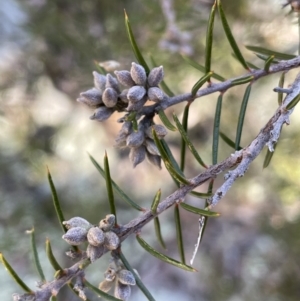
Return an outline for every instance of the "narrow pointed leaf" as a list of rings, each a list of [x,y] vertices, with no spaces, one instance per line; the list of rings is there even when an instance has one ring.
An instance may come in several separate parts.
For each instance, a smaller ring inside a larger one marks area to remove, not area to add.
[[[210,72],[209,72],[203,76],[196,82],[191,91],[192,96],[195,96],[198,90],[202,87],[205,82],[209,81],[210,78],[213,73],[211,70]]]
[[[162,236],[160,224],[159,218],[157,217],[154,218],[154,223],[156,236],[163,249],[166,249],[166,246]]]
[[[213,136],[212,155],[212,163],[213,165],[217,164],[218,156],[219,137],[219,132],[221,115],[222,105],[223,94],[220,94],[218,98],[216,108],[214,122]]]
[[[182,137],[186,143],[189,149],[194,156],[198,163],[205,168],[207,168],[207,165],[205,164],[200,156],[196,150],[194,146],[188,137],[183,127],[180,123],[179,119],[178,118],[175,114],[173,114],[173,118],[180,133]]]
[[[182,55],[183,59],[189,64],[196,69],[204,73],[206,73],[206,69],[205,66],[203,66],[196,62],[190,58],[186,56]],[[227,80],[226,79],[218,74],[214,73],[211,76],[211,77],[216,79],[222,82],[223,81]]]
[[[141,238],[140,235],[138,235],[136,236],[137,240],[141,246],[143,248],[149,253],[155,257],[165,262],[180,268],[185,270],[193,272],[197,271],[192,267],[184,264],[161,253],[160,253],[154,249]]]
[[[30,234],[33,257],[36,269],[39,275],[42,282],[46,282],[46,281],[41,264],[39,258],[36,245],[35,236],[35,231],[33,227],[32,229],[25,232],[28,234]]]
[[[237,127],[236,137],[235,144],[235,150],[238,150],[240,144],[242,132],[244,121],[244,119],[246,111],[249,98],[251,91],[251,84],[249,84],[246,89],[244,95],[240,110],[238,122]]]
[[[121,188],[112,180],[112,185],[113,187],[123,200],[128,203],[128,204],[134,208],[139,211],[145,211],[145,209],[141,207],[129,198]],[[105,179],[105,172],[103,169],[91,155],[89,155],[89,157],[91,161],[98,171],[103,178]]]
[[[57,300],[56,296],[52,296],[50,299],[50,301],[57,301]]]
[[[180,206],[184,209],[193,213],[201,215],[208,217],[216,217],[220,216],[220,214],[216,212],[210,211],[205,209],[201,209],[187,204],[185,203],[181,203]]]
[[[159,189],[156,194],[153,200],[151,207],[151,212],[154,214],[156,214],[157,207],[160,201],[161,197],[161,189]]]
[[[129,19],[126,13],[126,11],[124,11],[125,13],[125,24],[128,36],[130,42],[135,56],[139,64],[143,66],[147,74],[151,71],[150,70],[139,49],[135,40],[132,29],[130,24]]]
[[[193,191],[192,191],[188,193],[198,198],[203,199],[213,196],[212,195],[211,193],[204,193]]]
[[[257,56],[257,57],[265,62],[268,60],[269,56],[257,53],[254,54]],[[273,59],[272,63],[274,64],[278,64],[279,62],[279,60],[277,59]]]
[[[105,151],[104,162],[104,170],[106,183],[107,193],[109,201],[110,207],[110,213],[114,215],[116,219],[116,222],[115,222],[117,225],[117,220],[116,209],[115,204],[111,178],[110,173],[109,163],[107,154]]]
[[[241,53],[235,40],[233,36],[228,23],[224,12],[220,0],[217,0],[218,9],[221,20],[225,33],[233,51],[235,54],[238,60],[245,69],[249,70],[249,68],[244,58]]]
[[[284,87],[285,73],[286,72],[283,72],[280,77],[279,83],[278,86],[282,88]],[[278,92],[278,105],[280,106],[282,104],[283,98],[283,94],[282,92]]]
[[[257,69],[255,70],[262,69],[258,67],[252,63],[248,61],[246,61],[248,67],[252,68],[253,69]],[[234,53],[230,54],[232,55],[234,59],[238,60],[238,59]]]
[[[25,292],[29,293],[33,293],[33,292],[22,280],[14,270],[11,266],[6,260],[2,253],[0,253],[0,261],[4,266],[7,271],[8,271],[11,276],[15,281]]]
[[[183,136],[181,132],[180,131],[181,137],[181,141],[180,160],[180,168],[184,173],[186,154],[186,141]],[[188,124],[188,119],[190,104],[189,101],[185,107],[182,120],[182,133],[183,131],[185,135],[187,138]],[[174,112],[173,114],[173,118],[175,122],[176,123],[176,121],[174,117]],[[175,115],[178,121],[178,123],[180,123],[176,115]],[[178,128],[177,124],[176,124],[177,128]]]
[[[267,151],[263,164],[263,168],[267,168],[269,165],[271,161],[275,151],[277,144],[277,142],[274,146],[274,150],[272,153],[268,148]]]
[[[229,138],[226,134],[220,131],[219,134],[223,141],[228,144],[228,145],[234,149],[235,149],[235,142]],[[237,150],[243,149],[242,148],[240,145]]]
[[[163,110],[160,110],[158,113],[159,116],[161,120],[165,127],[171,131],[177,131],[177,129],[170,121]]]
[[[211,56],[212,52],[213,36],[214,19],[215,15],[216,5],[216,1],[212,6],[212,7],[209,18],[208,23],[206,35],[206,40],[205,59],[205,72],[206,74],[210,72],[211,70]]]
[[[180,215],[179,206],[176,204],[174,207],[174,216],[176,228],[176,233],[178,250],[180,255],[181,261],[184,265],[185,263],[185,256],[183,239],[182,232],[181,222]]]
[[[251,82],[254,78],[255,77],[251,75],[243,78],[241,78],[234,80],[231,81],[231,85],[233,86],[240,85]]]
[[[261,54],[268,56],[274,55],[274,58],[281,60],[289,60],[295,58],[296,56],[294,55],[283,53],[268,49],[262,47],[256,46],[246,45],[248,46],[245,46],[247,49],[256,53]]]
[[[108,294],[94,286],[86,280],[84,282],[85,286],[89,288],[89,289],[93,291],[101,297],[106,300],[111,301],[123,301],[120,299],[116,298],[111,295]]]
[[[56,271],[62,270],[61,266],[60,266],[55,257],[52,250],[51,244],[49,239],[47,239],[46,242],[46,254],[48,258],[51,265],[54,269]]]
[[[155,301],[155,300],[151,294],[143,283],[140,278],[135,272],[134,270],[129,263],[122,252],[119,253],[120,258],[124,265],[127,270],[128,270],[134,275],[136,282],[137,285],[147,298],[150,301]]]
[[[269,69],[275,57],[274,55],[270,55],[266,61],[265,62],[264,70],[267,72],[269,72]]]
[[[300,94],[296,95],[292,101],[286,106],[286,110],[289,110],[293,108],[297,105],[300,100]]]

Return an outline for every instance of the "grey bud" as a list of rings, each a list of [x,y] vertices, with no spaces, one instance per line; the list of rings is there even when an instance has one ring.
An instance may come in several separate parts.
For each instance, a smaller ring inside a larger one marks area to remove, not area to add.
[[[161,169],[161,157],[157,155],[154,155],[148,152],[146,152],[146,155],[148,162],[152,164],[160,169]]]
[[[109,232],[105,232],[105,247],[110,250],[114,250],[118,248],[120,244],[120,240],[119,238],[114,232],[110,231]]]
[[[87,237],[88,243],[94,246],[98,246],[104,243],[105,236],[102,230],[98,227],[93,227],[91,228],[90,228],[87,234]]]
[[[105,292],[109,292],[113,286],[114,284],[114,282],[113,281],[109,281],[106,280],[102,281],[99,285],[99,289]]]
[[[122,70],[124,71],[116,71],[114,72],[119,82],[123,85],[127,87],[131,87],[135,85],[135,83],[132,78],[130,72],[126,70]]]
[[[71,245],[75,245],[73,246],[79,245],[83,243],[87,240],[87,232],[89,232],[85,229],[80,227],[76,227],[69,229],[62,237],[65,241]]]
[[[93,88],[81,93],[80,92],[80,96],[77,100],[77,101],[85,104],[92,107],[100,105],[102,103],[102,92],[95,88]]]
[[[131,76],[131,77],[136,84],[136,85],[145,86],[147,79],[146,71],[145,71],[144,67],[140,65],[133,62],[132,65],[130,72]]]
[[[140,86],[133,86],[128,90],[127,97],[131,102],[136,103],[140,101],[144,96],[146,93],[146,89],[144,87]]]
[[[90,244],[89,244],[86,251],[88,257],[92,263],[102,256],[103,255],[105,250],[104,246],[100,245],[98,246],[94,246]]]
[[[129,158],[132,163],[134,168],[139,164],[144,161],[146,154],[146,150],[145,146],[141,145],[140,147],[136,148],[132,148],[130,149]]]
[[[155,131],[159,139],[160,139],[164,138],[167,134],[167,130],[166,129],[163,125],[156,124],[152,125],[153,126],[147,128],[145,132],[147,136],[151,138],[152,140],[153,138],[152,128]]]
[[[109,268],[105,271],[104,276],[106,281],[111,282],[113,282],[115,280],[116,276],[116,268],[111,265],[109,265]]]
[[[164,75],[163,66],[158,67],[154,68],[153,68],[150,72],[148,76],[148,83],[150,87],[154,87],[159,85],[159,84],[163,79]]]
[[[125,285],[119,282],[116,282],[114,293],[114,295],[115,297],[120,299],[124,301],[128,301],[131,293],[131,287],[129,285]]]
[[[122,284],[129,285],[136,285],[136,281],[132,273],[129,271],[125,269],[121,269],[117,274],[118,278],[118,281],[122,283]]]
[[[121,129],[121,131],[119,132],[121,132],[128,135],[129,134],[132,132],[132,127],[133,129],[132,122],[130,121],[125,121],[122,126]]]
[[[78,217],[74,217],[67,221],[63,221],[62,224],[68,229],[76,227],[80,227],[86,229],[88,229],[93,226],[86,220],[84,218]]]
[[[145,143],[147,151],[152,154],[154,155],[158,155],[159,157],[160,153],[154,141],[154,140],[147,138],[144,143]]]
[[[101,220],[99,224],[99,226],[102,230],[106,232],[106,231],[110,231],[115,224],[115,216],[112,214],[108,214],[110,215],[106,215],[106,218]]]
[[[94,86],[99,90],[103,91],[105,88],[106,80],[106,76],[103,75],[98,73],[99,72],[94,71],[93,73],[94,79]]]
[[[127,108],[127,110],[128,112],[135,111],[137,112],[142,109],[144,105],[147,101],[147,97],[145,95],[139,102],[135,103],[134,103],[130,101],[129,102]],[[137,114],[136,119],[139,119]]]
[[[107,119],[111,116],[114,111],[113,109],[109,108],[102,106],[104,107],[100,107],[95,110],[93,115],[91,116],[90,117],[91,120],[103,121]]]
[[[127,136],[126,143],[128,147],[136,147],[134,148],[141,146],[143,143],[145,138],[144,135],[144,131],[142,130],[138,130],[137,132],[133,131],[132,133]]]
[[[106,88],[103,93],[102,97],[103,103],[104,103],[106,107],[112,108],[113,107],[117,104],[118,99],[118,95],[116,91],[112,88]]]
[[[120,93],[120,91],[117,79],[112,76],[113,75],[107,74],[106,77],[106,83],[105,88],[113,88],[118,93]]]
[[[119,97],[123,103],[128,103],[129,100],[128,100],[127,96],[129,89],[125,89],[123,90],[122,91],[120,95],[119,93]]]
[[[160,88],[156,87],[153,87],[149,88],[147,92],[148,96],[148,97],[150,101],[159,102],[163,100],[165,96],[163,92]]]

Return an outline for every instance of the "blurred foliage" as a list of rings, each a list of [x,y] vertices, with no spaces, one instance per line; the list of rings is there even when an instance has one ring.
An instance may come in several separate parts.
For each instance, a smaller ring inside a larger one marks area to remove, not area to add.
[[[37,278],[30,261],[29,239],[23,233],[35,225],[37,242],[48,280],[52,279],[53,273],[43,253],[44,241],[48,235],[61,265],[66,266],[71,264],[62,253],[67,247],[62,241],[51,200],[51,195],[46,176],[46,164],[50,168],[66,218],[81,215],[96,223],[109,209],[104,182],[90,162],[86,150],[102,163],[105,147],[108,151],[112,178],[143,207],[150,207],[154,192],[162,188],[162,199],[174,190],[172,181],[164,170],[160,172],[145,164],[133,172],[124,153],[115,151],[112,147],[118,128],[116,119],[100,124],[88,120],[89,111],[75,102],[78,93],[92,86],[92,71],[96,68],[95,61],[117,60],[121,69],[128,68],[134,59],[124,26],[124,7],[127,12],[137,41],[147,60],[151,54],[159,65],[164,64],[166,82],[175,93],[188,92],[202,74],[184,62],[181,52],[203,65],[205,42],[206,24],[212,2],[208,0],[174,0],[175,30],[169,23],[160,1],[121,0],[117,1],[89,0],[82,1],[60,0],[10,0],[1,2],[0,17],[0,98],[0,216],[1,232],[0,249],[32,288]],[[254,163],[245,177],[238,182],[219,206],[222,217],[216,220],[209,220],[195,265],[200,274],[188,275],[157,261],[145,260],[143,253],[138,251],[134,259],[125,254],[159,300],[173,298],[189,300],[299,300],[299,231],[300,216],[299,195],[299,119],[293,117],[288,128],[284,129],[271,165],[262,172],[263,155]],[[293,15],[287,15],[289,9],[281,10],[281,1],[242,0],[238,1],[225,0],[221,2],[238,45],[256,45],[292,54],[296,53],[298,34]],[[273,75],[254,84],[250,95],[241,144],[247,145],[276,109],[278,96],[270,91],[278,84],[279,75]],[[192,103],[188,122],[190,138],[205,162],[210,162],[214,111],[218,95],[212,95]],[[231,50],[218,17],[216,17],[212,63],[212,69],[226,78],[243,74],[243,69],[231,55]],[[235,87],[225,94],[221,119],[221,130],[234,140],[240,107],[245,87]],[[169,256],[176,257],[175,224],[171,213],[162,214],[160,221]],[[184,241],[191,256],[195,244],[198,226],[197,218],[183,211],[182,220]],[[0,268],[1,299],[9,300],[11,292],[19,291]],[[116,201],[119,223],[125,223],[137,215],[118,197]],[[188,177],[199,173],[202,169],[188,152],[185,170]],[[169,133],[166,140],[179,160],[180,139],[178,133]],[[88,270],[92,281],[100,281],[106,262]],[[142,231],[150,245],[160,248],[150,224]],[[229,155],[233,150],[220,140],[219,161]],[[263,66],[263,62],[241,46],[243,55],[254,64]],[[131,238],[124,245],[124,253],[132,254],[132,249],[141,250]],[[183,104],[169,110],[169,117],[174,110],[181,119]],[[60,294],[61,300],[73,300],[64,289]],[[287,84],[292,83],[295,72],[287,75]],[[141,295],[136,291],[131,300],[140,300]],[[190,197],[190,204],[200,202]]]

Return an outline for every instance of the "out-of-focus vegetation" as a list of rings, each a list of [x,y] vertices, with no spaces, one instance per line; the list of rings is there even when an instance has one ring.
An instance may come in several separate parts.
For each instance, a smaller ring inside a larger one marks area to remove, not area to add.
[[[49,281],[54,275],[47,261],[43,248],[46,237],[50,239],[56,255],[64,266],[70,265],[62,251],[68,249],[62,239],[51,201],[51,195],[46,176],[46,164],[50,169],[59,194],[66,218],[79,215],[96,224],[109,210],[104,183],[89,160],[87,151],[101,162],[106,148],[110,161],[112,178],[142,206],[149,207],[156,191],[161,188],[163,198],[175,189],[167,173],[145,163],[133,170],[128,161],[127,153],[115,150],[112,146],[119,127],[116,116],[101,124],[88,120],[89,111],[75,101],[78,94],[92,86],[92,71],[97,68],[95,62],[118,60],[121,69],[128,69],[134,59],[126,34],[123,9],[127,11],[137,40],[146,57],[151,54],[159,65],[164,65],[166,82],[175,93],[187,92],[200,77],[200,73],[185,63],[181,56],[181,52],[203,64],[206,24],[212,1],[174,0],[175,30],[168,21],[169,10],[162,10],[163,1],[37,0],[5,0],[0,5],[0,91],[1,95],[0,118],[0,249],[32,288],[38,278],[31,263],[30,245],[24,231],[35,225],[40,254]],[[268,300],[299,300],[300,266],[299,261],[300,193],[299,120],[297,107],[290,126],[285,128],[270,167],[262,169],[263,156],[257,159],[244,178],[239,180],[216,209],[222,214],[220,218],[209,221],[195,264],[199,272],[190,274],[152,259],[130,238],[124,244],[124,252],[158,300]],[[279,51],[296,54],[298,37],[295,15],[287,15],[289,9],[281,10],[281,1],[242,0],[238,1],[223,0],[223,5],[238,45],[259,45]],[[271,91],[278,83],[279,75],[273,75],[254,84],[241,143],[246,146],[277,108],[277,95]],[[211,140],[216,94],[196,100],[193,104],[189,121],[190,137],[207,163],[211,160]],[[220,22],[217,17],[213,53],[213,70],[227,78],[239,75],[244,72],[232,56]],[[234,137],[242,97],[245,87],[240,86],[227,93],[223,105],[221,128],[228,136]],[[182,212],[187,258],[191,257],[197,235],[198,219],[187,212]],[[161,216],[162,231],[166,241],[169,256],[177,257],[174,220],[171,211]],[[1,267],[0,272],[0,300],[10,300],[10,294],[20,290]],[[87,271],[87,278],[96,283],[101,281],[108,257],[104,257]],[[119,223],[126,223],[138,214],[117,198]],[[177,133],[170,133],[166,138],[178,159],[180,138]],[[202,170],[190,156],[186,166],[187,175],[191,177]],[[158,248],[153,229],[148,225],[142,232]],[[258,65],[264,65],[252,53],[241,47],[247,59]],[[220,161],[233,151],[221,141]],[[58,300],[74,300],[64,290]],[[136,288],[131,300],[141,300],[141,295]],[[294,71],[287,74],[286,84],[292,83]],[[180,115],[183,106],[168,109]],[[190,197],[190,203],[200,201]]]

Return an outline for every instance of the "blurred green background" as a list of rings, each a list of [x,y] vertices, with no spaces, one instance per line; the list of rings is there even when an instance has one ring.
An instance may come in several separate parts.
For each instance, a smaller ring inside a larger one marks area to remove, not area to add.
[[[114,114],[108,121],[101,123],[89,120],[90,110],[75,101],[79,93],[93,86],[92,71],[96,69],[95,62],[114,60],[120,63],[120,69],[129,69],[134,58],[126,34],[123,9],[127,11],[137,40],[147,59],[151,53],[159,65],[164,65],[166,81],[175,94],[188,92],[201,74],[183,61],[182,53],[204,64],[206,24],[212,2],[208,0],[113,1],[87,0],[83,1],[59,0],[0,0],[0,190],[0,250],[30,287],[34,288],[38,277],[33,264],[29,238],[24,231],[35,227],[40,256],[48,280],[52,280],[54,272],[47,260],[44,249],[45,239],[49,238],[58,261],[66,267],[72,264],[63,253],[69,248],[61,238],[62,233],[53,208],[45,170],[48,165],[55,182],[66,218],[80,215],[95,224],[109,212],[104,181],[89,160],[87,151],[102,164],[105,149],[110,161],[112,178],[141,206],[149,207],[156,191],[161,188],[163,198],[176,189],[167,173],[144,162],[133,170],[126,151],[116,150],[112,145],[121,125],[115,121],[122,115]],[[245,177],[237,181],[231,190],[216,208],[222,217],[210,219],[194,264],[199,273],[189,273],[155,260],[140,248],[132,236],[123,243],[123,250],[133,267],[137,269],[143,280],[158,301],[169,300],[233,301],[260,300],[270,301],[285,300],[298,301],[300,297],[299,231],[300,223],[299,181],[300,177],[299,107],[291,117],[291,126],[283,128],[282,135],[270,167],[262,169],[264,153],[253,163]],[[265,0],[223,0],[223,6],[234,35],[246,58],[260,67],[264,64],[242,45],[258,45],[295,55],[298,47],[298,30],[296,15],[288,15],[289,8],[282,9],[283,1]],[[278,85],[279,73],[258,81],[253,85],[241,144],[246,147],[277,108],[277,95],[271,90]],[[215,106],[218,94],[195,100],[191,108],[189,124],[191,138],[207,164],[211,163],[212,130]],[[240,76],[244,71],[231,55],[231,50],[225,36],[218,16],[215,23],[212,69],[226,78]],[[234,140],[240,106],[245,86],[238,86],[225,93],[220,129]],[[198,232],[198,218],[190,213],[181,211],[187,262],[191,259]],[[161,214],[160,221],[168,250],[165,254],[178,259],[173,210]],[[11,293],[22,292],[0,265],[0,300],[11,300]],[[87,270],[87,279],[96,285],[102,280],[109,258],[108,254]],[[140,215],[116,196],[119,223],[123,224]],[[155,237],[153,225],[149,224],[142,231],[142,235],[154,248],[161,249]],[[192,177],[203,170],[188,153],[186,168],[187,177]],[[180,140],[178,133],[170,133],[166,139],[179,160]],[[221,140],[219,160],[226,158],[233,151]],[[66,289],[60,293],[58,300],[79,300]],[[134,288],[131,300],[145,300],[138,288]],[[286,77],[286,86],[292,83],[297,71],[290,71]],[[175,111],[181,117],[184,105],[169,108],[168,115]],[[203,202],[190,196],[186,199],[190,204],[202,206]],[[223,182],[221,178],[216,181],[215,188]]]

